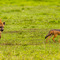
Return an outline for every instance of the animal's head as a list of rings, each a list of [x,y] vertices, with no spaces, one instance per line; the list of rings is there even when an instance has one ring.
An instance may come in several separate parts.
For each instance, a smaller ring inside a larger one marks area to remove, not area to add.
[[[5,22],[2,22],[0,19],[0,31],[3,31],[4,29]]]

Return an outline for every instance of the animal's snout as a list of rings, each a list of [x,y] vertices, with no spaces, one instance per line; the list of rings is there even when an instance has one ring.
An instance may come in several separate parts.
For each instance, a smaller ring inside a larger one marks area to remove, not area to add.
[[[3,29],[2,27],[1,31],[5,30]]]

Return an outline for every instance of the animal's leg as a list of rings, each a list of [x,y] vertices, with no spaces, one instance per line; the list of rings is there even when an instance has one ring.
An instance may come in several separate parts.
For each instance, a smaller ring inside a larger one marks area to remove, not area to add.
[[[0,32],[0,39],[1,37],[1,30]]]
[[[50,35],[46,40],[46,44],[48,40],[50,38],[51,38],[52,35]]]
[[[60,44],[60,39],[59,42]]]
[[[55,42],[56,42],[54,39],[57,35],[58,34],[54,35],[55,36],[51,39]]]

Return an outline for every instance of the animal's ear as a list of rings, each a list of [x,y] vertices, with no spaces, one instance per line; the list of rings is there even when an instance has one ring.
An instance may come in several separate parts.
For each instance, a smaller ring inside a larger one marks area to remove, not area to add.
[[[5,25],[5,22],[2,23]]]

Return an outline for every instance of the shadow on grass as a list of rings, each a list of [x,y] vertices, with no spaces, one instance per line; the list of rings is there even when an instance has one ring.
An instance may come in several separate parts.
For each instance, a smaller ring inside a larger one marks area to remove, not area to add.
[[[53,43],[55,42],[50,42],[46,43],[44,40],[43,42],[41,42],[37,44],[35,43],[31,44],[27,43],[29,44],[24,44],[14,43],[16,44],[10,43],[1,43],[0,45],[13,45],[11,46],[19,45],[23,46],[34,45],[49,45],[54,44],[52,45],[56,44],[60,44],[59,42]]]
[[[26,31],[27,32],[33,32],[38,31],[36,32],[41,31],[39,32],[47,31],[47,29],[40,29],[36,28],[32,28],[30,29],[23,29],[16,31],[4,31],[4,33],[17,33]]]

